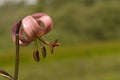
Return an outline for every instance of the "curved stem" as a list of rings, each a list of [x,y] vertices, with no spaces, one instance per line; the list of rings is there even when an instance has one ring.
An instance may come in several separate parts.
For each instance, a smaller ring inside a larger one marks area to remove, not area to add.
[[[14,76],[14,80],[18,80],[18,76],[19,68],[19,32],[21,24],[21,20],[20,20],[17,26],[16,33],[16,50],[15,63],[15,69]]]

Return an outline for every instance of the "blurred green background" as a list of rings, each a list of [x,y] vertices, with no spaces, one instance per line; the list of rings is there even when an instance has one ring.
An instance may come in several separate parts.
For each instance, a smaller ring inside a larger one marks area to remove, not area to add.
[[[46,13],[52,17],[54,22],[54,27],[52,31],[44,37],[47,40],[51,41],[51,42],[56,39],[58,39],[60,43],[60,47],[56,47],[54,54],[55,55],[50,55],[49,49],[47,47],[47,52],[48,54],[46,60],[41,57],[41,61],[38,63],[35,62],[32,56],[33,55],[34,45],[32,44],[26,47],[21,47],[20,56],[20,61],[19,80],[120,80],[120,0],[1,0],[0,3],[0,58],[0,69],[4,69],[11,73],[13,76],[14,70],[15,44],[13,43],[11,35],[11,28],[14,23],[15,22],[23,18],[28,15],[38,12]],[[0,80],[8,80],[4,78],[0,76]]]

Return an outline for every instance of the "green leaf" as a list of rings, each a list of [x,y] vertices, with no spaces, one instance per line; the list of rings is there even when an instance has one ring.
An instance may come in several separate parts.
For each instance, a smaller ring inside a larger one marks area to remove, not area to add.
[[[7,72],[3,70],[0,70],[0,75],[8,79],[13,80],[14,78]]]

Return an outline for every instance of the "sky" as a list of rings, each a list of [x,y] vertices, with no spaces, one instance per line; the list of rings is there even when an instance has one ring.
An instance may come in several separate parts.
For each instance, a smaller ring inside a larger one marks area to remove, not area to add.
[[[34,4],[38,1],[36,0],[0,0],[0,5],[4,5],[6,1],[10,1],[8,2],[14,1],[14,3],[19,3],[17,2],[23,1],[28,4]]]

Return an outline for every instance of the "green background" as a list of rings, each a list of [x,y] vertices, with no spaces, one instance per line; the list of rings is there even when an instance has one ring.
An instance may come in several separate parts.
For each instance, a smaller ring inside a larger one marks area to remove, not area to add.
[[[11,31],[12,26],[14,22],[18,21],[28,15],[38,12],[46,13],[52,17],[54,23],[54,27],[52,31],[48,34],[42,37],[47,40],[51,42],[55,40],[56,39],[58,39],[60,43],[60,46],[55,48],[54,56],[50,54],[49,47],[45,47],[47,48],[47,55],[46,59],[44,59],[42,57],[40,53],[40,58],[41,58],[39,63],[35,62],[32,55],[33,55],[34,47],[33,43],[32,43],[28,46],[20,48],[20,59],[19,76],[19,80],[120,80],[120,75],[119,77],[120,71],[120,15],[119,17],[120,11],[120,0],[58,0],[60,1],[54,0],[38,0],[38,2],[34,5],[27,5],[23,2],[16,4],[12,2],[8,2],[4,4],[4,5],[0,7],[0,69],[4,69],[6,70],[12,75],[14,74],[15,50],[15,44],[12,40]],[[0,80],[8,80],[4,78],[0,76]]]

